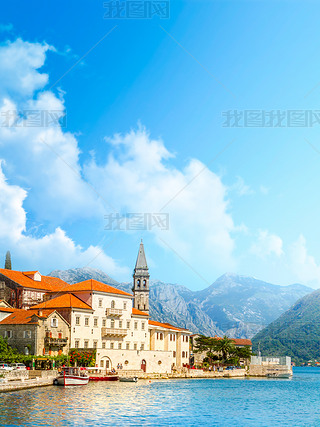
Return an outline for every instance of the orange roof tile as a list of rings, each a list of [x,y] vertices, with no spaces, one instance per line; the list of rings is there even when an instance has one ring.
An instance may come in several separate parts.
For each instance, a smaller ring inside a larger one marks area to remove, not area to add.
[[[63,291],[66,292],[87,291],[95,291],[115,294],[124,295],[132,297],[132,295],[128,293],[93,279],[88,280],[84,281],[74,284],[72,284],[66,287]]]
[[[69,285],[61,279],[48,276],[41,276],[41,281],[36,281],[27,276],[23,272],[19,271],[4,269],[0,269],[0,274],[6,277],[15,282],[21,286],[28,288],[43,290],[52,291],[59,291]]]
[[[93,310],[90,306],[74,295],[70,293],[66,293],[56,297],[36,305],[31,307],[31,309],[48,308],[56,308],[54,309],[63,308],[77,308]]]
[[[6,307],[1,307],[0,305],[0,312],[13,312],[17,309]]]
[[[135,308],[132,308],[132,315],[139,315],[144,316],[148,316],[150,315],[146,313]]]
[[[14,310],[16,311],[4,319],[0,322],[0,325],[15,324],[36,324],[38,323],[37,319],[32,321],[32,317],[35,315],[39,318],[47,318],[50,314],[54,312],[56,310],[42,310],[41,315],[40,317],[39,312],[38,310],[25,310],[22,309],[18,310]]]
[[[172,325],[168,323],[161,323],[156,321],[150,320],[149,319],[149,324],[154,326],[158,326],[164,328],[171,329],[179,331],[188,331],[185,329],[179,328]]]

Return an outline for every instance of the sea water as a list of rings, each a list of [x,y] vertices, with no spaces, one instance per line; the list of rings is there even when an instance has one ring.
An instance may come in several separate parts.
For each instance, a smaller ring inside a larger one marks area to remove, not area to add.
[[[97,383],[90,383],[86,386],[65,388],[53,386],[0,394],[1,407],[0,426],[148,426],[313,426],[320,425],[320,368],[295,368],[293,379],[206,379],[144,380],[140,380],[136,383],[103,382]]]

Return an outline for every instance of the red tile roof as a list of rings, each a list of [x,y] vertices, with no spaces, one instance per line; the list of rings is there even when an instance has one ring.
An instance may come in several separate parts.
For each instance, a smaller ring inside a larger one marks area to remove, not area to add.
[[[46,308],[56,308],[54,309],[63,308],[77,308],[93,310],[90,306],[74,295],[70,293],[68,293],[56,297],[36,305],[31,307],[31,309]]]
[[[0,325],[19,324],[36,324],[38,323],[38,319],[33,319],[31,318],[35,315],[39,318],[47,318],[50,314],[54,312],[56,310],[50,309],[52,310],[42,310],[40,315],[38,310],[24,310],[22,309],[18,310],[14,310],[16,311],[4,319],[0,322]]]
[[[148,323],[151,325],[156,326],[158,326],[164,328],[171,329],[179,331],[188,331],[185,329],[179,328],[172,325],[168,323],[162,323],[155,321],[151,320],[150,319]]]
[[[231,338],[235,345],[242,346],[252,346],[252,343],[250,339],[245,339]],[[212,337],[219,340],[223,338],[216,336]]]
[[[148,316],[150,315],[146,313],[135,308],[132,308],[132,315],[139,315],[144,316]]]
[[[108,285],[93,279],[88,280],[84,281],[78,283],[69,285],[62,291],[66,292],[87,291],[95,291],[115,294],[124,295],[132,297],[132,295],[128,293]]]
[[[47,276],[41,276],[41,281],[36,281],[29,277],[21,271],[10,270],[6,269],[0,269],[0,274],[6,277],[15,282],[21,286],[28,288],[43,290],[50,291],[59,291],[69,285],[62,280],[58,278]]]

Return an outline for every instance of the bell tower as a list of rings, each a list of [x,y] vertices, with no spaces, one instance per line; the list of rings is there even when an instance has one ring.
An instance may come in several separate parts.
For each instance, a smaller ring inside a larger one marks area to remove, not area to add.
[[[139,310],[144,311],[149,314],[149,273],[145,255],[143,242],[141,241],[134,271],[133,276],[133,288],[132,288],[134,299],[133,307]]]

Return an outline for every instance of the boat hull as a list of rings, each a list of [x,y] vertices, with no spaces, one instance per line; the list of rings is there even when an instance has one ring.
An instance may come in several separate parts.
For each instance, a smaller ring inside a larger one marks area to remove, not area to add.
[[[119,377],[117,376],[90,376],[89,379],[91,381],[118,381],[119,379]]]
[[[138,377],[120,377],[119,380],[121,382],[136,382],[138,381]]]
[[[56,378],[55,382],[57,385],[66,386],[79,386],[88,384],[89,380],[89,377],[82,377],[70,375],[64,375],[66,376],[61,375]]]

